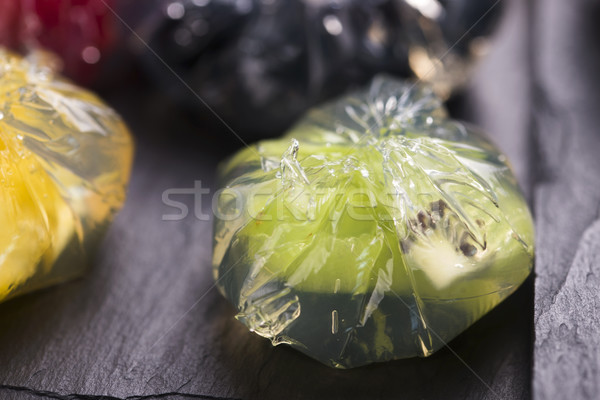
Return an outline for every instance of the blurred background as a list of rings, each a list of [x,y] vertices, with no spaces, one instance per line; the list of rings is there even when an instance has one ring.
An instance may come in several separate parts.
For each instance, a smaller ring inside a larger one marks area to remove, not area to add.
[[[486,38],[496,25],[503,5],[496,0],[343,0],[28,0],[16,1],[4,0],[0,15],[0,43],[23,53],[39,48],[50,50],[59,57],[65,76],[101,92],[134,82],[159,90],[190,117],[212,132],[233,131],[245,140],[254,140],[280,134],[308,108],[365,83],[377,73],[388,73],[401,77],[417,79],[432,84],[441,98],[450,99],[464,89],[472,72],[474,63],[488,51],[489,42]],[[219,136],[219,143],[233,134]]]

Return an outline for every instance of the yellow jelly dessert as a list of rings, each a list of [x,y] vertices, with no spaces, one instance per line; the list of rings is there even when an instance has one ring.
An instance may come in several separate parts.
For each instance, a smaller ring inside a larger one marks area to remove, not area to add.
[[[37,52],[26,59],[0,49],[0,224],[0,301],[80,274],[85,268],[87,255],[91,251],[115,213],[123,204],[133,156],[133,143],[127,128],[119,116],[92,93],[76,86],[57,75],[49,55]]]

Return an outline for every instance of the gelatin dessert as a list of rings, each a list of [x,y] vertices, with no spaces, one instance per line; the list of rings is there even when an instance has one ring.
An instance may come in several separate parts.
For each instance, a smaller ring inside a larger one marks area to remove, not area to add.
[[[218,114],[243,140],[250,141],[277,136],[310,107],[335,97],[370,80],[375,74],[383,72],[404,77],[413,76],[431,83],[440,96],[447,96],[460,90],[468,80],[474,64],[487,50],[487,35],[493,31],[503,3],[495,0],[379,0],[375,1],[355,0],[163,0],[121,1],[124,18],[147,44],[147,49],[135,38],[131,41],[151,79],[203,124],[213,124],[213,129],[228,130],[212,113]],[[219,139],[236,139],[230,132]],[[171,68],[164,68],[163,61]]]
[[[214,232],[214,275],[220,290],[238,310],[236,318],[254,332],[278,344],[285,343],[332,367],[346,368],[399,358],[431,355],[514,292],[532,271],[534,236],[531,214],[505,156],[474,127],[449,118],[440,100],[427,87],[379,76],[364,90],[312,110],[281,139],[262,141],[239,152],[222,166]]]
[[[133,142],[128,130],[121,118],[95,95],[68,82],[55,73],[51,56],[45,53],[34,53],[25,59],[0,48],[0,223],[0,301],[23,293],[77,276],[85,270],[87,257],[98,242],[115,213],[123,205],[133,157]]]

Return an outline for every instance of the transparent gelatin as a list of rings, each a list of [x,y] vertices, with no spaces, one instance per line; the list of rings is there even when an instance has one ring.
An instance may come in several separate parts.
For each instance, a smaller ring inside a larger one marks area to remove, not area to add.
[[[132,161],[133,145],[129,132],[119,116],[94,95],[62,79],[54,72],[51,55],[36,53],[25,59],[0,48],[0,224],[0,302],[10,297],[74,277],[84,271],[88,256],[115,213],[123,204]]]
[[[384,77],[376,77],[367,89],[312,110],[281,139],[264,141],[240,151],[221,167],[222,189],[219,193],[214,236],[214,275],[221,291],[238,309],[237,319],[274,344],[286,343],[328,365],[342,369],[393,359],[431,355],[511,294],[527,277],[532,269],[534,233],[530,212],[504,155],[473,127],[449,119],[439,99],[426,87]]]

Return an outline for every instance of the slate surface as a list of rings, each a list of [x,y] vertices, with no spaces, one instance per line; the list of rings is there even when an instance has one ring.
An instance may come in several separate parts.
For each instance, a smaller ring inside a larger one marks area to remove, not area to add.
[[[597,43],[600,32],[600,1],[570,0],[537,1],[535,14],[533,66],[537,160],[535,191],[535,211],[537,222],[537,252],[535,294],[534,398],[538,400],[562,398],[587,399],[600,399],[600,112],[600,81],[597,74],[600,69],[600,48]]]
[[[128,203],[110,231],[88,274],[81,279],[20,298],[0,305],[0,399],[107,399],[111,398],[292,399],[442,399],[526,399],[531,397],[531,376],[533,300],[533,279],[528,280],[514,295],[438,353],[427,359],[408,359],[346,371],[329,369],[286,347],[272,348],[268,342],[251,334],[232,318],[233,310],[214,288],[210,270],[211,223],[190,217],[180,221],[162,221],[162,215],[173,211],[162,203],[162,192],[169,188],[190,188],[196,180],[212,185],[216,163],[227,150],[215,145],[221,139],[192,124],[160,95],[146,90],[142,82],[118,93],[104,94],[121,111],[140,140]],[[521,182],[530,187],[528,138],[529,98],[525,3],[509,0],[503,25],[498,33],[496,48],[477,73],[471,99],[460,108],[464,116],[477,119],[512,159]],[[537,206],[550,213],[555,203],[540,202],[539,189],[536,193]],[[555,248],[554,237],[541,236],[540,245]],[[585,235],[590,251],[595,247],[593,230]],[[185,141],[188,135],[207,136],[207,140]],[[592,253],[582,252],[577,258],[582,265]],[[203,198],[202,211],[208,214],[211,204]],[[587,279],[587,275],[575,274],[570,280]],[[190,196],[180,198],[193,208]],[[550,265],[555,260],[540,259]],[[568,292],[561,302],[569,302]],[[561,224],[570,221],[564,215]]]

